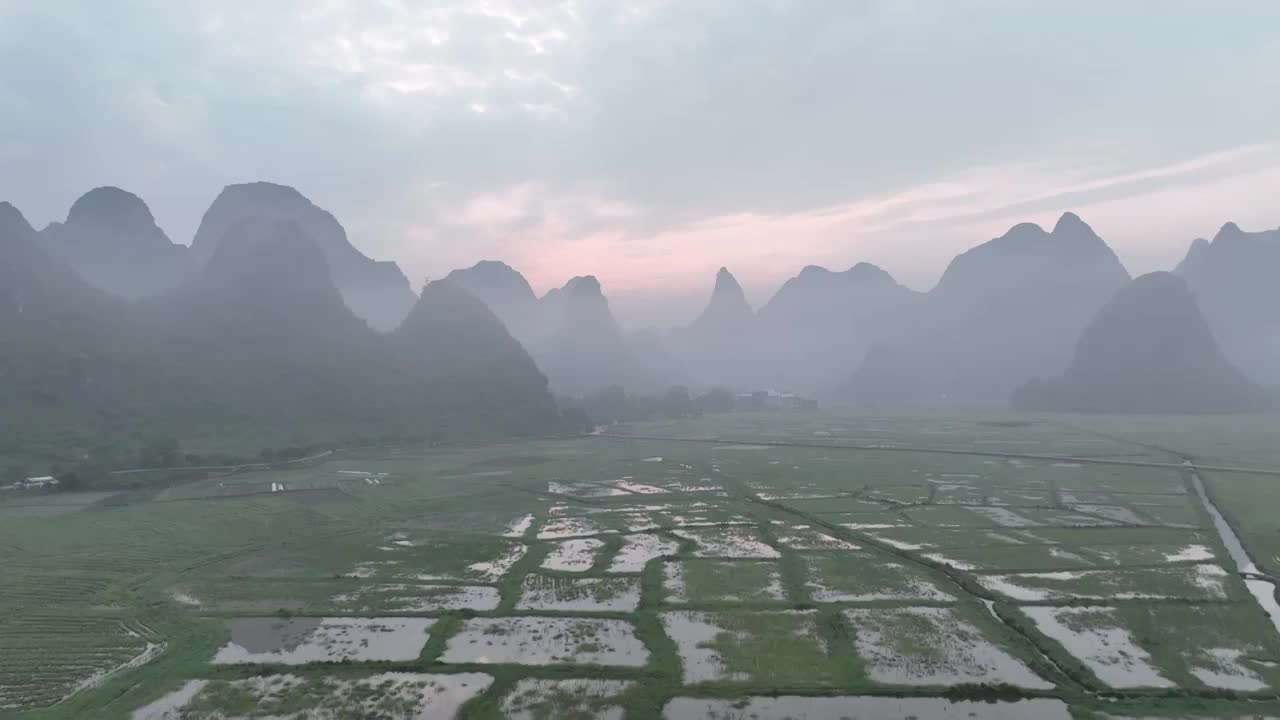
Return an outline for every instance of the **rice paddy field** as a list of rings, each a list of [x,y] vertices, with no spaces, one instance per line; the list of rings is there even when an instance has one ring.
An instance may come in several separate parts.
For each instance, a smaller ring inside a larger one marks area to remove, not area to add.
[[[392,448],[337,453],[319,465],[193,481],[145,492],[0,497],[0,718],[166,720],[253,718],[768,720],[1023,718],[1280,718],[1280,644],[1274,580],[1280,573],[1280,460],[1265,432],[1241,433],[1205,420],[1084,419],[867,419],[825,414],[763,412],[634,425],[589,436],[446,449]]]

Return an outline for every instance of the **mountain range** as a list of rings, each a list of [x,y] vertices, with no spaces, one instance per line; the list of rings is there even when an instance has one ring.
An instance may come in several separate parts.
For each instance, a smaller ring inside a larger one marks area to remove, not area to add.
[[[811,392],[833,391],[865,410],[991,411],[1007,408],[1015,390],[1026,407],[1027,384],[1063,374],[1080,362],[1078,343],[1115,296],[1130,286],[1131,277],[1109,245],[1080,217],[1068,211],[1049,230],[1026,222],[955,257],[935,287],[924,293],[909,290],[875,265],[860,263],[842,273],[811,265],[786,282],[758,312],[752,309],[738,281],[726,267],[718,270],[706,308],[687,326],[624,336],[610,317],[597,281],[588,281],[591,312],[573,317],[571,335],[554,332],[580,278],[538,300],[525,278],[511,267],[490,261],[450,274],[487,302],[527,344],[556,387],[568,393],[607,383],[635,384],[635,374],[622,369],[644,368],[648,384],[682,382],[704,388],[720,384],[739,389],[778,388]],[[1265,276],[1280,269],[1280,232],[1244,233],[1229,223],[1212,243],[1197,240],[1179,270],[1203,305],[1213,347],[1222,342],[1226,359],[1266,385],[1280,383],[1279,297]],[[1167,322],[1187,325],[1181,338],[1195,338],[1196,314],[1185,313]],[[1229,386],[1230,373],[1218,370],[1213,375]]]
[[[706,307],[685,327],[626,332],[618,325],[600,281],[592,276],[575,277],[539,297],[518,270],[493,259],[454,272],[415,295],[396,263],[373,261],[354,246],[336,218],[291,187],[260,182],[225,187],[205,214],[190,247],[174,242],[159,228],[143,200],[119,188],[96,188],[74,202],[65,220],[36,233],[11,205],[0,206],[5,256],[2,327],[7,340],[0,390],[19,407],[41,406],[41,412],[118,416],[173,413],[327,416],[465,425],[487,423],[511,432],[547,423],[557,413],[549,391],[576,396],[611,386],[654,395],[675,384],[838,394],[864,410],[999,410],[1014,397],[1019,407],[1116,410],[1084,399],[1088,383],[1115,383],[1145,351],[1119,344],[1125,322],[1181,328],[1163,336],[1200,360],[1180,367],[1189,384],[1250,389],[1236,381],[1280,384],[1280,291],[1270,279],[1280,267],[1280,230],[1248,234],[1229,222],[1212,240],[1196,240],[1174,273],[1184,290],[1171,290],[1169,278],[1133,280],[1106,242],[1075,214],[1065,212],[1050,231],[1026,222],[957,256],[929,292],[910,291],[877,266],[862,262],[842,272],[807,265],[756,311],[728,267],[718,270]],[[1152,305],[1121,297],[1160,297],[1180,311],[1142,321]],[[1217,405],[1244,409],[1248,403],[1222,401]],[[1222,362],[1209,359],[1220,345]]]
[[[452,271],[446,278],[484,301],[527,348],[559,393],[580,394],[618,384],[634,392],[658,392],[683,379],[683,371],[667,352],[663,339],[651,331],[624,333],[615,318],[599,281],[593,276],[574,277],[538,298],[523,275],[503,262],[483,261],[471,267]]]
[[[796,276],[786,281],[777,292],[758,312],[759,333],[770,340],[760,348],[761,360],[765,368],[763,381],[769,386],[813,392],[835,387],[848,378],[851,370],[862,362],[871,346],[887,337],[920,295],[896,282],[887,272],[869,263],[859,263],[848,270],[837,272],[816,266],[807,266]]]
[[[154,426],[197,428],[323,426],[356,436],[446,437],[543,432],[558,426],[558,412],[542,373],[486,305],[449,282],[430,283],[394,332],[382,333],[356,314],[337,287],[328,257],[302,222],[271,212],[227,222],[218,237],[205,239],[208,255],[172,287],[143,298],[120,297],[92,285],[70,264],[48,236],[34,231],[15,207],[0,205],[0,357],[0,434],[11,444],[69,429],[98,438]]]
[[[1006,405],[1010,392],[1032,378],[1060,372],[1068,363],[1076,340],[1094,315],[1131,278],[1111,248],[1076,215],[1066,212],[1049,232],[1031,223],[1018,224],[1001,236],[967,251],[954,258],[935,287],[909,306],[886,338],[870,350],[846,387],[849,398],[872,407],[983,410]]]

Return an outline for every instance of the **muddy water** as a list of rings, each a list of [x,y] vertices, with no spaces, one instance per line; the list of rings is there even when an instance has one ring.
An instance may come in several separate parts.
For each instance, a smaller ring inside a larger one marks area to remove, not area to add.
[[[894,685],[951,685],[963,683],[1003,683],[1031,689],[1052,689],[1054,685],[1039,677],[1025,664],[988,640],[979,628],[966,620],[953,608],[905,607],[899,608],[849,609],[843,615],[855,629],[855,649],[866,665],[869,677],[876,682]]]
[[[315,662],[354,661],[405,661],[417,659],[428,638],[428,631],[435,620],[427,618],[312,618],[286,619],[264,617],[260,618],[238,618],[226,622],[232,639],[219,650],[212,662],[216,664],[275,663],[294,665]]]
[[[766,542],[754,527],[713,527],[708,529],[681,529],[672,531],[678,536],[694,542],[698,546],[694,553],[698,557],[714,557],[752,559],[775,559],[780,557],[780,553]]]
[[[503,715],[510,720],[542,720],[553,717],[595,718],[599,720],[623,720],[625,711],[623,707],[615,702],[619,696],[635,687],[635,683],[631,681],[588,679],[551,679],[528,678],[518,681],[502,702]]]
[[[622,577],[604,578],[564,578],[549,576],[528,575],[524,578],[521,595],[516,605],[516,609],[593,612],[633,612],[638,608],[641,594],[639,578]]]
[[[532,665],[564,664],[642,666],[647,662],[649,653],[629,622],[619,620],[543,617],[510,617],[506,618],[473,618],[465,621],[461,631],[450,638],[441,661],[447,663],[514,663]]]
[[[668,636],[675,640],[683,670],[683,679],[686,684],[720,680],[743,681],[750,679],[746,675],[729,671],[714,648],[714,642],[723,630],[715,623],[713,614],[701,612],[668,612],[660,614],[660,620]]]
[[[1069,653],[1087,666],[1101,681],[1114,688],[1124,689],[1148,687],[1160,688],[1173,687],[1174,683],[1162,675],[1155,666],[1150,654],[1139,646],[1132,634],[1122,626],[1114,608],[1106,607],[1055,607],[1029,606],[1021,608],[1022,612],[1034,621],[1038,630],[1061,644]]]
[[[840,697],[815,697],[782,696],[751,698],[748,702],[694,698],[675,698],[666,706],[663,717],[667,720],[716,720],[746,718],[787,718],[791,720],[847,720],[852,717],[882,720],[968,720],[975,718],[990,720],[1021,720],[1028,717],[1043,720],[1070,720],[1071,716],[1066,705],[1058,700],[1040,699],[1011,702],[954,702],[940,698]]]
[[[301,693],[304,702],[314,703],[314,707],[299,708],[298,712],[285,715],[271,714],[277,718],[293,718],[386,717],[388,704],[396,707],[395,717],[405,720],[437,720],[456,717],[461,706],[489,688],[493,682],[492,676],[479,673],[435,674],[385,673],[353,680],[339,677],[321,678],[318,685],[308,685],[308,681],[296,675],[271,675],[229,682],[236,693],[245,693],[256,700],[258,711],[253,717],[260,717],[264,706],[275,708],[290,704],[290,693]],[[200,697],[209,684],[207,680],[192,680],[176,691],[134,712],[130,720],[179,720],[195,715],[186,709]],[[249,720],[246,716],[217,713],[217,717],[226,720]],[[212,716],[201,711],[200,717]]]
[[[679,544],[672,540],[653,534],[635,534],[624,536],[622,545],[607,570],[610,573],[622,573],[641,572],[648,562],[667,556],[674,555],[679,551]]]
[[[1238,536],[1222,514],[1208,496],[1204,484],[1197,471],[1191,469],[1189,473],[1195,492],[1211,516],[1215,528],[1230,556],[1241,573],[1258,573],[1258,568],[1247,552]],[[1280,633],[1280,604],[1276,598],[1276,586],[1269,582],[1255,579],[1246,579],[1244,583]]]
[[[595,564],[597,555],[606,546],[603,541],[593,538],[581,538],[561,541],[554,544],[551,550],[540,566],[545,569],[566,572],[586,572]]]
[[[181,717],[181,712],[195,697],[201,693],[208,684],[208,680],[189,680],[181,687],[156,701],[133,712],[130,720],[175,720]]]

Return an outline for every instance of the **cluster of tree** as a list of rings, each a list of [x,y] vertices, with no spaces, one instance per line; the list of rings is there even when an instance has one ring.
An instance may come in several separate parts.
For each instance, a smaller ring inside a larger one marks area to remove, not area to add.
[[[421,444],[429,441],[427,437],[369,436],[351,436],[341,440],[262,448],[255,454],[240,454],[222,451],[210,453],[183,452],[178,437],[171,435],[159,435],[147,438],[134,434],[137,444],[117,446],[99,445],[77,460],[55,462],[34,475],[49,475],[58,480],[57,484],[40,488],[46,492],[130,488],[163,485],[182,479],[264,466],[282,466],[344,449],[399,444]],[[32,476],[31,466],[10,463],[3,471],[4,484],[18,483]]]
[[[589,430],[597,426],[658,419],[678,419],[699,417],[704,414],[730,412],[734,410],[734,394],[725,387],[714,387],[704,393],[695,394],[685,385],[673,385],[660,395],[628,394],[620,385],[612,385],[577,397],[561,396],[559,400],[566,423],[572,426]]]

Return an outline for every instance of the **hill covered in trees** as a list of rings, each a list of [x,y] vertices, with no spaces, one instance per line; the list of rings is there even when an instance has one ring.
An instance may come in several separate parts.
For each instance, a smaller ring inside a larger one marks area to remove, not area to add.
[[[1262,390],[1225,359],[1184,280],[1168,272],[1158,272],[1139,277],[1112,298],[1085,329],[1077,344],[1074,357],[1063,375],[1052,380],[1034,380],[1015,391],[1012,403],[1016,409],[1081,412],[1170,413],[1236,412],[1258,409],[1264,406]]]
[[[274,214],[254,215],[227,223],[198,270],[175,287],[145,298],[123,299],[89,283],[9,204],[0,205],[0,386],[0,432],[10,453],[48,447],[55,456],[74,456],[145,433],[246,435],[267,438],[366,437],[453,438],[542,433],[559,428],[559,416],[544,378],[523,349],[481,302],[450,283],[431,283],[405,320],[393,334],[380,333],[353,312],[334,282],[330,262],[303,223]]]

